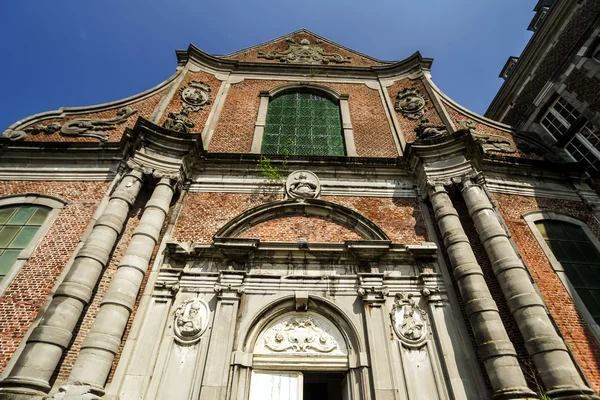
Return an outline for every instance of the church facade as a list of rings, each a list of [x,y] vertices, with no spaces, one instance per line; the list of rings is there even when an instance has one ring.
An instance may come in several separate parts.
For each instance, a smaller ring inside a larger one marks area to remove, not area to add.
[[[600,388],[600,228],[596,185],[581,165],[557,158],[552,148],[537,136],[478,115],[453,102],[431,81],[431,60],[417,53],[402,61],[380,61],[302,29],[288,35],[223,57],[208,54],[193,46],[177,53],[178,69],[170,79],[137,96],[98,106],[62,109],[28,117],[8,127],[0,139],[0,399],[199,399],[203,400],[512,399],[597,399]]]

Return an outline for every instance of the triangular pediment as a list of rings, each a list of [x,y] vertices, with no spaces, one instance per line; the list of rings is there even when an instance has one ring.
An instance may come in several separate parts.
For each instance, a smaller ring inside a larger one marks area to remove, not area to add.
[[[378,66],[390,64],[390,62],[382,61],[360,53],[317,35],[305,29],[301,29],[270,41],[256,45],[222,57],[226,59],[244,62],[278,63],[283,64],[326,65],[353,66]]]

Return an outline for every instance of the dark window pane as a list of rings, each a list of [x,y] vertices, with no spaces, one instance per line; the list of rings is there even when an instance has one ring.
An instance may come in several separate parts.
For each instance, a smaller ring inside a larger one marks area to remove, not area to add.
[[[50,209],[45,207],[38,207],[37,209],[29,219],[27,222],[27,225],[41,225],[44,221],[48,215],[50,211]]]
[[[26,247],[29,243],[39,228],[40,227],[34,226],[24,226],[21,230],[16,236],[13,240],[8,247],[15,249],[22,249]]]
[[[6,275],[11,267],[15,262],[18,256],[21,251],[19,250],[5,250],[0,257],[0,277]]]
[[[5,224],[9,219],[12,216],[13,212],[19,207],[3,207],[5,208],[0,208],[0,225]]]
[[[6,224],[17,225],[22,225],[26,223],[36,209],[38,207],[32,206],[21,206],[13,215]]]
[[[0,249],[5,248],[9,245],[20,230],[22,228],[19,226],[6,226],[2,228],[0,228]]]

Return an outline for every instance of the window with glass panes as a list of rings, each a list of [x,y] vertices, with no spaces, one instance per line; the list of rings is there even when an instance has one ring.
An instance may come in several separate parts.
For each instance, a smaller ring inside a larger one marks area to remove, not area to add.
[[[293,92],[280,95],[270,100],[268,108],[261,152],[267,154],[312,155],[341,156],[345,155],[341,117],[339,104],[320,94],[309,92]]]
[[[575,161],[581,162],[588,165],[591,169],[600,170],[600,140],[598,130],[590,121],[587,121],[581,130],[573,136],[565,148]],[[557,140],[563,137],[567,131],[576,120],[581,117],[581,114],[562,98],[558,98],[549,109],[540,122],[543,127]]]
[[[51,208],[41,206],[27,205],[0,207],[0,280],[6,275],[15,262],[18,256],[23,249],[27,247],[50,212]]]
[[[596,322],[600,324],[600,253],[584,232],[581,227],[564,221],[545,220],[536,222],[536,226],[539,231],[556,258],[561,264],[570,282]]]

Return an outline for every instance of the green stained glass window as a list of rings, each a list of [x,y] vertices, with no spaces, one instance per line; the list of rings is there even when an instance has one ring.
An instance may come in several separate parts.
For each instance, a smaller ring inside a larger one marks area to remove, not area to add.
[[[23,249],[27,247],[48,215],[51,209],[47,207],[29,205],[19,206],[14,206],[0,207],[0,280],[5,276],[16,261],[18,256]]]
[[[571,284],[575,289],[596,322],[600,324],[600,254],[580,226],[566,222],[551,220],[544,220],[535,223],[537,227],[548,246],[562,266]]]
[[[262,146],[262,154],[271,154],[310,155],[339,156],[345,155],[340,108],[337,103],[322,95],[309,92],[292,92],[278,96],[270,100],[268,108]]]

